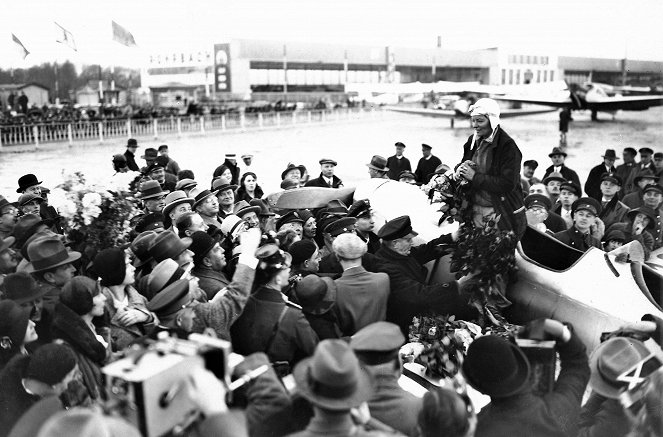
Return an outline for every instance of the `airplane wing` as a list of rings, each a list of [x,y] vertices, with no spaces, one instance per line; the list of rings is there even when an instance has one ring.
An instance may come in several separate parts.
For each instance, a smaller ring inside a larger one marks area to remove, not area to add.
[[[469,116],[465,114],[460,114],[453,110],[439,110],[433,109],[413,108],[393,106],[385,106],[385,109],[397,112],[440,118],[444,118],[448,119],[455,118],[469,118]],[[500,113],[500,118],[509,118],[528,115],[532,115],[555,111],[555,108],[545,108],[533,109],[503,109]]]
[[[573,107],[570,97],[548,98],[527,97],[515,96],[504,95],[502,96],[493,96],[492,98],[496,100],[524,103],[539,105],[548,106],[555,108]]]
[[[587,109],[601,111],[631,110],[632,111],[645,110],[654,106],[663,106],[663,95],[656,95],[654,96],[633,96],[611,97],[593,101],[588,99],[586,103]]]

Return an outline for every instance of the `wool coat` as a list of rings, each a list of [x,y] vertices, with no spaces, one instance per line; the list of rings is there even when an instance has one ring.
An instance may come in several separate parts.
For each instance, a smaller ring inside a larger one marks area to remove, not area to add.
[[[386,273],[368,273],[361,265],[344,270],[342,276],[334,281],[337,289],[336,296],[336,304],[333,309],[337,316],[340,329],[344,336],[351,336],[364,327],[372,323],[386,320],[387,304],[390,292],[389,277]]]

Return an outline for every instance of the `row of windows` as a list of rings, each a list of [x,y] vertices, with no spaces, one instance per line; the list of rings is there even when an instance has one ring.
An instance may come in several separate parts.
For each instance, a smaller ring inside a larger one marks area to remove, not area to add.
[[[533,83],[551,82],[555,80],[555,70],[537,70],[535,73],[530,70],[523,71],[519,69],[501,69],[501,85],[513,85]]]
[[[549,61],[549,56],[524,55],[508,55],[508,64],[517,64],[540,65],[548,65]]]
[[[343,70],[298,70],[287,70],[287,81],[288,85],[337,85],[356,82],[361,83],[378,83],[386,81],[387,71],[364,71],[348,70],[347,73]],[[286,72],[282,69],[250,69],[249,74],[249,80],[251,85],[281,85],[285,83]],[[400,72],[394,72],[396,82],[400,82]]]

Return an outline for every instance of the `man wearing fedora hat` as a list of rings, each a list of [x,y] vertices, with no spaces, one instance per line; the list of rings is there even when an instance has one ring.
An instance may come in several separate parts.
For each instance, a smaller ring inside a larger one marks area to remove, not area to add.
[[[300,183],[304,173],[304,166],[300,165],[298,166],[292,163],[288,163],[287,167],[281,174],[281,181],[289,179],[295,182]]]
[[[565,165],[565,161],[567,154],[561,147],[554,147],[549,155],[553,164],[547,168],[544,175],[544,179],[554,172],[561,174],[564,180],[573,182],[578,186],[582,186],[576,172]]]
[[[24,271],[33,274],[39,285],[47,290],[43,295],[43,302],[46,309],[51,312],[58,301],[62,287],[73,278],[76,271],[72,263],[81,258],[81,253],[73,251],[69,252],[65,247],[60,238],[47,236],[34,239],[28,246],[27,251],[29,262],[26,266]]]
[[[367,252],[367,246],[356,234],[344,233],[335,238],[332,244],[333,253],[337,258],[343,270],[341,277],[334,280],[337,290],[335,311],[343,335],[350,336],[369,324],[386,319],[387,303],[390,293],[389,276],[385,273],[370,273],[362,265],[362,258]]]
[[[600,188],[601,182],[601,176],[605,173],[614,173],[616,170],[614,166],[615,161],[620,158],[617,157],[614,149],[607,149],[602,157],[603,158],[603,162],[591,169],[586,181],[584,188],[585,192],[588,196],[600,201],[601,201],[601,192]]]
[[[506,339],[491,334],[476,339],[469,347],[462,369],[463,375],[472,387],[491,398],[491,403],[483,408],[478,415],[478,423],[475,436],[567,436],[576,435],[582,398],[590,375],[585,347],[573,329],[557,321],[549,319],[538,319],[528,324],[525,331],[526,337],[535,340],[554,340],[560,357],[561,369],[551,393],[538,395],[533,392],[530,380],[531,366],[523,351],[517,345]]]
[[[341,436],[375,436],[386,435],[381,432],[375,431],[367,431],[355,425],[351,415],[351,410],[369,399],[373,389],[374,379],[368,371],[362,367],[349,345],[345,341],[334,339],[327,339],[318,344],[312,357],[303,360],[294,368],[294,376],[298,394],[310,402],[314,411],[314,415],[305,430],[289,435],[293,437],[308,437],[328,435]]]
[[[230,181],[223,177],[218,177],[212,181],[212,191],[216,192],[217,199],[219,204],[219,211],[218,216],[221,221],[227,216],[234,213],[235,194],[234,193],[238,186]]]
[[[332,159],[324,158],[319,161],[321,172],[318,178],[311,179],[304,185],[307,187],[318,187],[339,188],[343,187],[343,182],[334,173],[335,167],[337,166],[337,162]]]
[[[336,287],[333,280],[328,277],[320,277],[315,274],[309,274],[303,277],[299,276],[294,287],[294,296],[302,307],[302,311],[314,332],[315,332],[320,340],[338,338],[342,336],[336,315],[332,309],[334,308],[336,299]]]
[[[230,282],[224,272],[227,263],[224,252],[218,241],[205,232],[201,231],[197,231],[191,235],[192,243],[190,247],[194,254],[193,257],[194,267],[191,274],[199,279],[198,285],[207,295],[210,300],[221,290],[227,286]]]
[[[137,140],[133,138],[127,140],[126,152],[125,150],[124,155],[126,160],[127,166],[131,171],[141,171],[135,160],[135,154],[138,147]]]
[[[366,164],[370,178],[385,179],[389,179],[387,175],[389,169],[387,166],[387,160],[383,157],[379,155],[374,155],[371,159],[370,163]]]
[[[207,226],[213,226],[220,230],[221,222],[218,218],[219,210],[219,202],[217,197],[218,191],[202,190],[200,188],[196,187],[189,192],[189,197],[194,199],[192,209],[200,215]]]
[[[266,202],[261,199],[254,199],[249,200],[249,205],[253,206],[257,206],[261,209],[258,213],[258,217],[260,222],[260,228],[263,233],[269,231],[273,231],[275,227],[274,222],[275,213],[271,212],[268,207]]]
[[[147,180],[140,185],[140,191],[137,197],[143,202],[144,212],[147,214],[155,212],[162,212],[165,205],[165,198],[169,191],[164,191],[158,181],[152,180]]]
[[[438,166],[442,164],[441,160],[437,157],[432,154],[432,147],[427,144],[422,144],[422,153],[423,157],[419,161],[416,169],[414,173],[417,179],[417,182],[423,185],[428,183],[435,171]]]
[[[396,142],[395,147],[396,151],[394,155],[388,158],[386,164],[389,169],[388,173],[388,177],[393,180],[398,180],[401,172],[406,171],[412,172],[411,162],[408,159],[404,157],[403,153],[406,147],[404,143],[400,142]]]
[[[589,197],[583,197],[574,202],[572,206],[572,210],[573,226],[567,230],[555,233],[553,236],[564,243],[585,253],[591,247],[602,249],[599,239],[595,238],[591,232],[591,226],[596,225],[596,220],[602,210],[600,203],[594,199]]]
[[[31,351],[42,345],[49,343],[52,339],[51,331],[52,313],[45,309],[43,303],[43,298],[49,288],[39,286],[37,282],[29,273],[23,272],[18,272],[6,275],[3,285],[4,293],[3,297],[15,302],[24,309],[29,310],[30,318],[35,324],[35,328],[39,337],[35,344],[27,349]]]
[[[179,217],[185,213],[191,211],[194,200],[186,195],[183,191],[177,191],[177,190],[168,194],[165,199],[165,205],[163,209],[163,214],[165,219],[164,226],[176,234],[174,224]]]

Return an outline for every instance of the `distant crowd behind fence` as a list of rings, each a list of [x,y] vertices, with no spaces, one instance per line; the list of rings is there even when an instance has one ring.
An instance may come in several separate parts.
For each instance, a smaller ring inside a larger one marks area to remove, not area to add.
[[[371,108],[340,108],[331,110],[255,113],[237,113],[221,115],[187,116],[173,116],[164,118],[144,119],[130,119],[93,121],[61,122],[27,125],[8,125],[0,126],[0,146],[10,150],[12,145],[38,145],[44,143],[68,143],[72,145],[77,142],[98,140],[100,143],[112,138],[151,137],[157,139],[164,136],[203,135],[208,131],[239,131],[251,129],[275,128],[306,124],[367,119],[382,115],[382,110]]]

